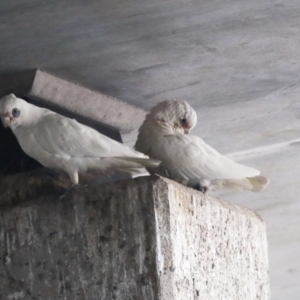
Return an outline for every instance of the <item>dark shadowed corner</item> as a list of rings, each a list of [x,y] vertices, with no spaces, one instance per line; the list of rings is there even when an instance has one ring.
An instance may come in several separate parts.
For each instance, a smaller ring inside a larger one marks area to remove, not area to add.
[[[16,138],[10,129],[5,129],[1,121],[0,130],[0,135],[1,139],[0,148],[0,175],[4,175],[13,174],[21,172],[25,170],[31,170],[36,168],[40,166],[40,164],[25,154],[20,147],[18,142]],[[0,75],[0,98],[10,93],[14,93],[17,96],[22,97],[27,94],[31,87],[35,74],[35,70],[34,69],[30,70],[25,70],[16,72],[6,73]]]
[[[14,72],[0,74],[0,83],[1,81],[0,90],[0,95],[1,99],[4,95],[11,93],[13,93],[17,96],[23,96],[28,93],[32,85],[35,74],[35,69],[30,69],[32,70],[26,70]]]

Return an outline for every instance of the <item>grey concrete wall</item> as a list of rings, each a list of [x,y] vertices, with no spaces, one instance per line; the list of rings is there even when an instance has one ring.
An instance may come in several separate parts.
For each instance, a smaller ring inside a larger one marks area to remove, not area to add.
[[[188,300],[196,299],[269,299],[268,264],[266,235],[264,222],[250,211],[212,198],[172,182],[154,177],[146,177],[93,187],[80,188],[64,200],[58,200],[58,196],[51,192],[56,186],[56,192],[60,192],[63,184],[56,179],[36,179],[21,175],[0,179],[0,264],[0,299],[7,299],[132,299]]]
[[[168,180],[161,180],[156,183],[155,196],[158,232],[157,238],[158,244],[157,256],[161,299],[174,299],[178,300],[197,299],[213,299],[217,300],[224,299],[236,300],[247,299],[270,299],[270,294],[268,268],[268,255],[266,229],[263,221],[251,211],[241,207],[200,193]]]

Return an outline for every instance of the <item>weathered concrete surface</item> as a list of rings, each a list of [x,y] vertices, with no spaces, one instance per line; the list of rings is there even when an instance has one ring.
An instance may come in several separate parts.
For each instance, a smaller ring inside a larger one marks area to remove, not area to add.
[[[203,195],[173,182],[159,180],[155,192],[159,233],[157,237],[158,245],[157,258],[160,277],[162,299],[174,299],[178,300],[195,299],[270,299],[269,287],[268,262],[266,231],[264,222],[251,211],[235,205]],[[171,285],[174,298],[169,298]]]
[[[155,271],[155,236],[154,209],[149,200],[151,193],[151,184],[144,180],[139,187],[135,182],[122,182],[119,186],[110,185],[87,189],[79,189],[73,196],[62,201],[58,201],[56,196],[41,196],[33,200],[26,201],[20,206],[7,207],[1,210],[1,260],[3,264],[0,270],[0,289],[1,299],[9,299],[18,294],[20,299],[108,299],[157,299],[157,277]]]
[[[66,176],[60,175],[56,177],[50,177],[46,174],[39,174],[35,175],[28,172],[29,173],[18,174],[10,176],[2,177],[0,179],[0,206],[15,205],[23,202],[28,199],[34,199],[42,195],[55,195],[53,194],[61,195],[71,183],[69,179]]]
[[[57,201],[57,196],[46,193],[41,189],[34,199],[23,193],[17,193],[19,205],[0,206],[0,237],[1,243],[0,254],[2,265],[0,269],[0,299],[9,299],[133,299],[188,300],[193,299],[269,299],[268,263],[265,224],[258,216],[246,209],[214,199],[170,181],[154,177],[146,177],[90,188],[80,188],[62,201]],[[13,189],[12,185],[7,191]]]

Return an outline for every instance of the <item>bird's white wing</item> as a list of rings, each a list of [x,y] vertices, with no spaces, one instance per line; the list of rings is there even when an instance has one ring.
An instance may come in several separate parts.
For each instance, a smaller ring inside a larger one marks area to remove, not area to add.
[[[201,178],[210,179],[239,179],[258,175],[260,171],[250,167],[245,166],[231,160],[218,152],[204,142],[201,138],[192,135],[177,134],[173,135],[166,135],[156,144],[152,146],[151,151],[154,158],[161,160],[163,165],[174,175],[187,179]]]
[[[51,112],[42,117],[40,121],[33,129],[32,134],[37,142],[43,149],[51,154],[60,156],[65,158],[76,157],[104,157],[127,156],[146,158],[147,156],[133,150],[127,146],[113,140],[101,134],[95,130],[79,123],[75,120],[69,119],[55,113]]]

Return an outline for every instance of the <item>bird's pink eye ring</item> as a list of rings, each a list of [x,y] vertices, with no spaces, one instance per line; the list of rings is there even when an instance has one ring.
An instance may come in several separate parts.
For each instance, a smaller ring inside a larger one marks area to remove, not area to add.
[[[12,111],[12,115],[14,118],[18,118],[20,114],[20,110],[16,108],[13,108]]]

